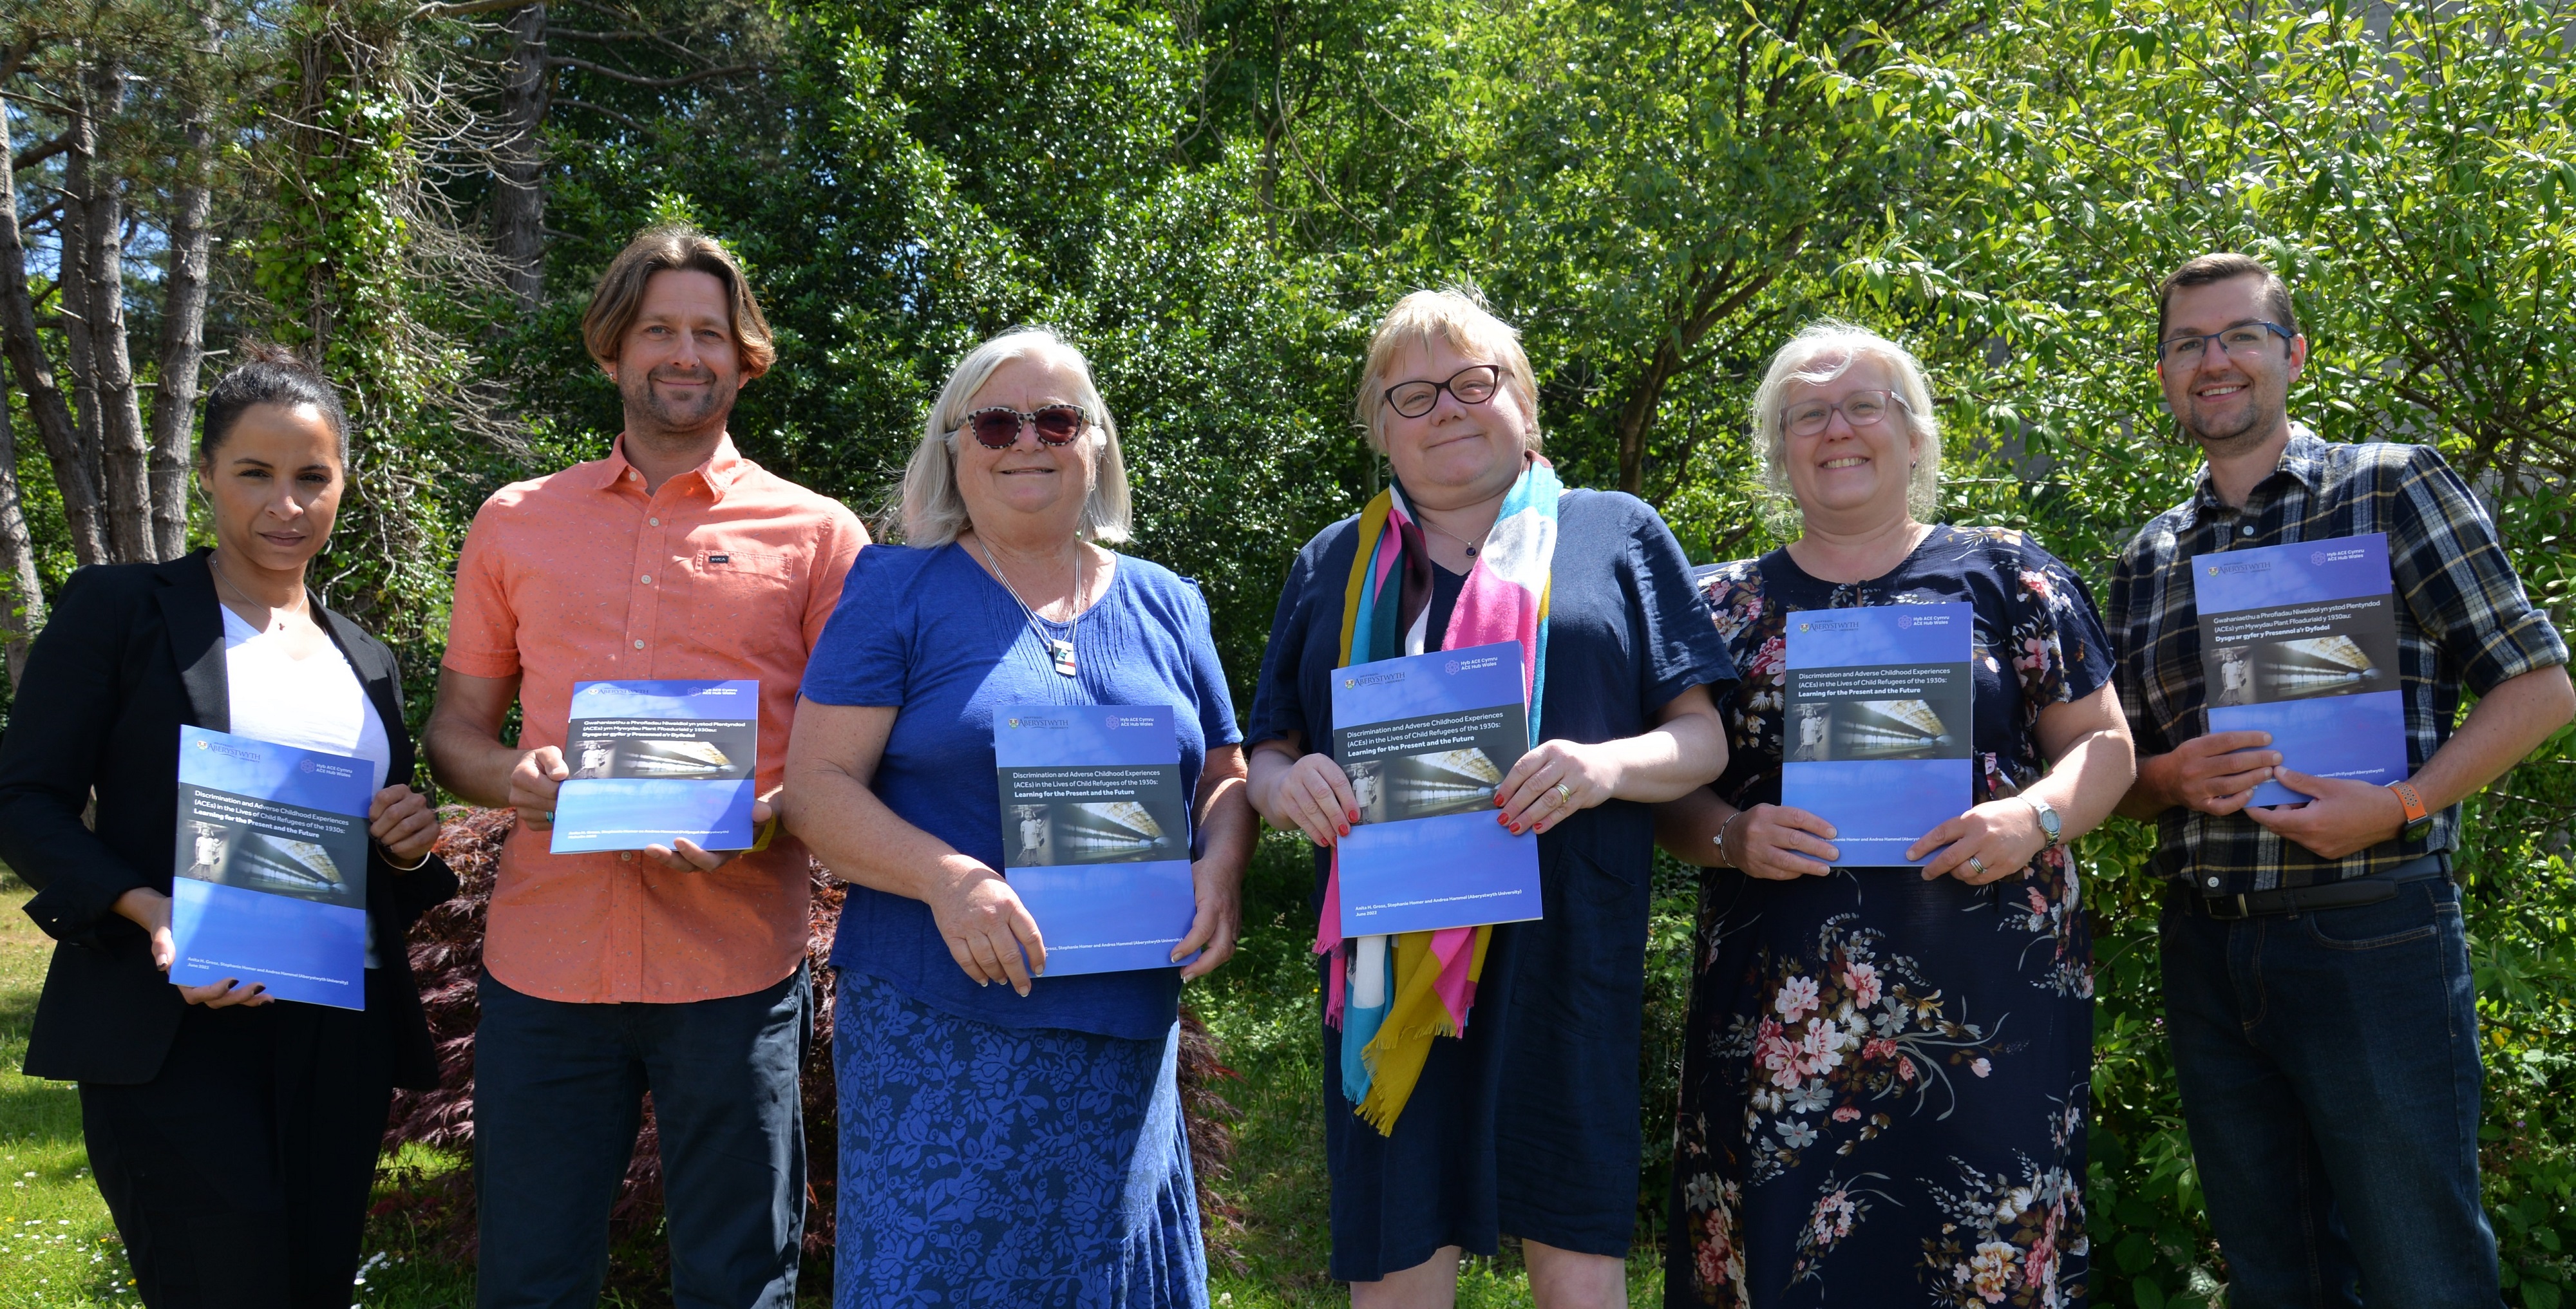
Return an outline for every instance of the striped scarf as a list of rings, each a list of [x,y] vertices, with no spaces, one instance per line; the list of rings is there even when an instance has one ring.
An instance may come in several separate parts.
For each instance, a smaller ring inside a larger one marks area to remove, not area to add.
[[[1341,1030],[1343,1091],[1359,1115],[1384,1135],[1391,1135],[1437,1036],[1463,1036],[1493,928],[1485,926],[1344,939],[1339,928],[1338,850],[1327,885],[1315,951],[1328,957],[1327,1023]],[[1454,649],[1509,640],[1521,646],[1530,745],[1540,740],[1551,569],[1562,485],[1546,458],[1533,455],[1507,495],[1465,581],[1440,648]],[[1361,542],[1346,588],[1339,667],[1418,654],[1426,650],[1433,570],[1421,529],[1398,487],[1372,498],[1359,520]]]

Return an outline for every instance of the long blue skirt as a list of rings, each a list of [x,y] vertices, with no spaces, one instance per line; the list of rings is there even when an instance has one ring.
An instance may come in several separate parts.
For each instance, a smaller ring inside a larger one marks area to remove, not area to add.
[[[1013,1029],[962,1018],[916,1003],[874,977],[843,971],[832,1039],[840,1109],[835,1305],[840,1309],[923,1306],[1005,1305],[1077,1309],[1205,1309],[1207,1272],[1176,1080],[1178,1024],[1159,1041],[1134,1041],[1058,1029]]]

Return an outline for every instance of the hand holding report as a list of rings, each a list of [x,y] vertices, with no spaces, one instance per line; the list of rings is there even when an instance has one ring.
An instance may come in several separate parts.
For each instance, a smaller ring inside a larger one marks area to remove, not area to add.
[[[2385,534],[2376,534],[2197,555],[2192,565],[2209,733],[2264,731],[2286,767],[2316,776],[2381,785],[2407,777],[2403,698],[2399,687],[2393,592]],[[2299,804],[2310,797],[2270,779],[2256,788],[2248,807]]]
[[[1171,954],[1196,919],[1188,803],[1180,776],[1178,743],[1169,706],[1018,704],[996,708],[994,732],[1006,880],[1037,923],[1050,976],[1175,967]]]
[[[1918,838],[1967,809],[1975,799],[1970,744],[1974,606],[1953,604],[1875,606],[1805,611],[1791,616],[1787,632],[1782,804],[1815,814],[1832,827],[1841,864],[1859,866],[1894,866],[1924,861],[1904,857]]]
[[[179,801],[171,913],[176,955],[167,973],[174,984],[204,985],[232,978],[260,984],[278,998],[363,1010],[366,938],[367,811],[376,790],[371,762],[192,727],[180,728]]]
[[[752,818],[758,738],[758,681],[584,681],[575,685],[563,755],[569,774],[556,795],[550,850],[555,853],[642,850],[686,840],[710,850],[740,850],[755,842]]]
[[[1348,775],[1361,816],[1337,845],[1341,930],[1351,937],[1524,921],[1541,917],[1535,835],[1514,835],[1497,821],[1495,788],[1529,746],[1519,643],[1503,642],[1342,667],[1335,671],[1332,688],[1333,756]]]

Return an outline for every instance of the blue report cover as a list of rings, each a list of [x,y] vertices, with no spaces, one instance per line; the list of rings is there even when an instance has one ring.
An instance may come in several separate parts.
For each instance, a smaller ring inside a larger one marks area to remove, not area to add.
[[[1005,877],[1037,923],[1045,948],[1047,977],[1175,967],[1171,952],[1187,934],[1195,916],[1188,796],[1183,793],[1172,709],[1162,705],[1077,705],[1022,703],[995,709],[994,744],[999,780]]]
[[[2192,564],[2209,732],[2267,731],[2287,767],[2319,777],[2346,778],[2383,786],[2409,775],[2398,668],[2393,589],[2385,534],[2373,534],[2196,555]],[[2274,780],[2258,786],[2250,805],[2301,804],[2310,798]]]
[[[1973,606],[1950,602],[1801,611],[1788,617],[1782,804],[1815,813],[1834,827],[1841,866],[1882,867],[1924,863],[1937,851],[1910,862],[1904,852],[1927,831],[1971,808],[1974,796],[1971,733]]]
[[[1348,666],[1334,671],[1332,684],[1333,756],[1349,777],[1362,816],[1339,842],[1339,910],[1345,937],[1536,920],[1542,916],[1535,833],[1515,836],[1497,820],[1496,788],[1528,748],[1521,645],[1504,642]]]
[[[573,690],[564,754],[571,776],[559,786],[549,849],[555,853],[639,850],[685,838],[708,850],[742,850],[755,844],[752,812],[759,729],[759,683],[755,680],[579,681]]]
[[[372,762],[186,726],[181,727],[172,919],[176,956],[167,976],[174,983],[201,985],[229,978],[262,984],[276,998],[363,1010],[366,920],[367,813],[376,788]]]

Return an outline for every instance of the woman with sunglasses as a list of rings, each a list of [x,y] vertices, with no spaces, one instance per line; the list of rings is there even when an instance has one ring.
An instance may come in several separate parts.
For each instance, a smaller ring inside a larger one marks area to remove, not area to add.
[[[1706,866],[1684,1057],[1665,1284],[1667,1305],[1796,1305],[1833,1304],[2079,1304],[2090,1272],[2082,1188],[2091,1056],[2090,947],[2068,843],[2103,820],[2131,783],[2134,762],[2103,630],[2082,581],[2020,532],[1928,525],[1938,494],[1939,436],[1923,371],[1904,348],[1857,327],[1827,321],[1805,329],[1774,357],[1753,401],[1768,482],[1795,502],[1800,534],[1782,550],[1710,569],[1701,584],[1745,682],[1727,708],[1731,764],[1715,785],[1657,809],[1658,839],[1684,861]],[[1786,634],[1792,613],[1931,602],[1972,605],[1972,804],[1903,852],[1924,867],[1853,867],[1824,818],[1782,804]]]
[[[1206,1270],[1175,1077],[1180,984],[1218,968],[1235,949],[1240,881],[1255,833],[1229,694],[1196,584],[1152,563],[1103,548],[1129,539],[1130,503],[1114,423],[1080,354],[1049,331],[1023,329],[979,345],[949,375],[901,486],[901,544],[862,551],[808,667],[787,761],[785,822],[850,888],[831,957],[840,974],[833,1049],[841,1111],[835,1304],[1073,1304],[1126,1307],[1205,1306]],[[1045,937],[1003,874],[1007,853],[1044,838],[1001,813],[993,741],[997,708],[1025,704],[1170,706],[1190,813],[1197,915],[1165,968],[1049,977]]]
[[[1681,796],[1719,774],[1726,747],[1711,695],[1736,679],[1676,540],[1650,507],[1625,494],[1564,489],[1540,449],[1534,377],[1514,331],[1461,291],[1409,294],[1378,325],[1362,374],[1356,417],[1393,470],[1395,487],[1313,538],[1290,566],[1261,673],[1251,725],[1253,804],[1274,826],[1301,832],[1315,844],[1326,1140],[1331,1180],[1332,1270],[1360,1308],[1451,1304],[1462,1253],[1493,1254],[1502,1233],[1518,1235],[1542,1309],[1625,1306],[1624,1267],[1639,1187],[1638,1066],[1653,842],[1649,803]],[[1333,848],[1364,814],[1388,801],[1392,783],[1356,788],[1333,756],[1332,692],[1347,665],[1500,642],[1516,643],[1537,686],[1532,747],[1492,782],[1493,821],[1536,838],[1542,918],[1490,927],[1342,939]]]

